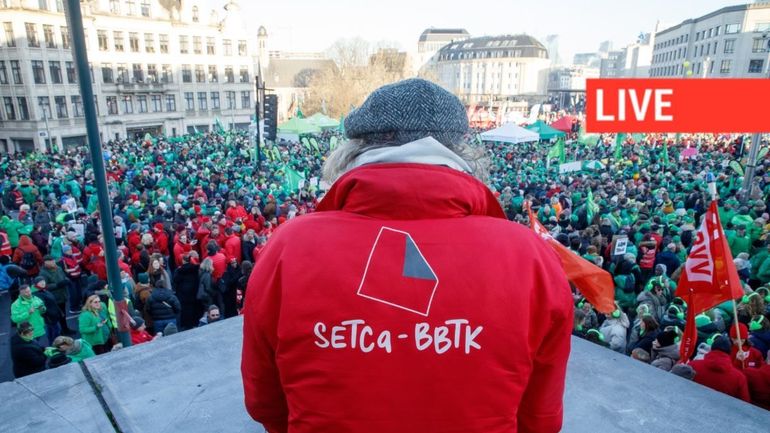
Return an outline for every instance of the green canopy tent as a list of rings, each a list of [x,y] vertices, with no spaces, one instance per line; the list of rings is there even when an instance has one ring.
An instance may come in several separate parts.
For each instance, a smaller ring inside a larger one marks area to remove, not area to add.
[[[539,120],[525,128],[529,130],[535,132],[539,134],[541,140],[550,140],[554,138],[564,137],[567,135],[563,132],[555,129],[551,127],[544,122]]]
[[[319,112],[305,119],[312,124],[322,129],[323,130],[339,128],[340,122],[325,115]]]
[[[321,129],[306,119],[302,119],[297,117],[294,117],[277,127],[277,137],[280,139],[285,139],[291,141],[299,141],[300,136],[309,134],[320,133]]]

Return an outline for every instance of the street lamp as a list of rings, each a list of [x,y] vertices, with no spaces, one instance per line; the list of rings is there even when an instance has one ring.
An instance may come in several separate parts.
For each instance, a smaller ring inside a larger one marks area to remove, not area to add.
[[[43,115],[43,119],[45,123],[46,131],[46,150],[50,150],[53,154],[53,149],[49,124],[48,120],[48,116],[46,106],[47,105],[47,108],[50,109],[50,101],[48,104],[39,103],[40,108],[42,109]]]

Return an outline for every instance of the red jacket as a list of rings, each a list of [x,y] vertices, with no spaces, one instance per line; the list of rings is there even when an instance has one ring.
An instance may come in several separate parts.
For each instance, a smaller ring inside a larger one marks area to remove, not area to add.
[[[759,368],[746,368],[743,372],[747,379],[751,400],[752,403],[770,411],[770,365],[764,365]]]
[[[733,361],[733,365],[737,368],[742,370],[745,368],[758,368],[765,364],[765,360],[760,351],[757,349],[746,344],[743,345],[743,351],[748,352],[748,356],[743,362],[737,358],[738,349],[737,351],[737,344],[733,344],[731,350],[731,357]]]
[[[247,217],[248,213],[242,205],[236,205],[238,206],[228,208],[225,213],[227,217],[234,221],[239,218],[243,220]]]
[[[145,330],[142,331],[131,329],[130,334],[132,345],[142,344],[153,340],[153,336],[151,335]]]
[[[35,263],[33,267],[25,270],[29,276],[36,276],[39,272],[40,266],[43,262],[43,257],[38,249],[27,235],[21,235],[20,237],[19,244],[14,253],[12,258],[14,263],[18,265],[20,264],[25,253],[31,253],[34,257]]]
[[[546,243],[525,227],[508,221],[492,193],[478,180],[449,168],[419,164],[372,164],[350,171],[335,183],[315,213],[295,218],[280,227],[260,255],[250,279],[246,297],[242,370],[247,411],[272,433],[277,432],[485,432],[558,432],[562,424],[562,402],[573,310],[570,289],[557,256]]]
[[[192,245],[188,243],[181,244],[181,242],[177,242],[174,244],[173,251],[174,262],[176,266],[180,266],[183,262],[182,258],[184,254],[189,253],[192,249]]]
[[[690,364],[696,373],[694,380],[695,382],[739,399],[749,402],[750,400],[747,382],[746,378],[741,371],[733,366],[730,355],[718,350],[712,350],[705,355],[704,359],[692,361]]]
[[[163,256],[169,256],[168,241],[168,237],[165,231],[164,231],[161,226],[160,230],[156,228],[152,231],[152,235],[154,240],[154,243],[158,250]]]
[[[225,256],[226,255],[228,259],[236,258],[237,262],[240,264],[242,260],[241,238],[235,235],[230,235],[232,236],[227,237],[224,245]]]
[[[227,257],[221,252],[223,251],[219,251],[210,257],[213,263],[213,268],[212,277],[215,282],[225,273],[227,266]]]

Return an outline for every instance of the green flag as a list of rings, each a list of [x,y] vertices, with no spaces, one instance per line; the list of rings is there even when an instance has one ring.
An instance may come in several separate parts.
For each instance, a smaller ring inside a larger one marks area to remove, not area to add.
[[[333,151],[336,147],[338,143],[338,140],[336,136],[332,136],[330,139],[329,146],[330,144],[330,151]]]
[[[343,115],[340,115],[339,127],[339,131],[342,135],[343,137],[345,136],[344,117]]]
[[[589,189],[587,194],[586,207],[586,211],[587,221],[590,225],[593,220],[595,215],[599,210],[599,206],[594,202],[593,197],[592,190]]]
[[[310,141],[310,143],[316,152],[319,154],[321,153],[318,143],[315,137],[311,137],[309,141]]]
[[[639,144],[643,143],[645,140],[645,135],[640,133],[634,133],[636,134],[632,134],[632,138],[634,142],[634,143]]]
[[[616,136],[614,157],[617,161],[618,160],[622,159],[623,145],[626,139],[626,134],[624,133],[618,133]]]
[[[224,133],[225,129],[223,125],[218,117],[216,117],[214,123],[218,133]],[[196,135],[197,133],[197,128],[196,130]]]
[[[301,143],[309,150],[311,150],[310,144],[308,138],[306,137],[302,137],[301,139]]]
[[[285,178],[284,189],[291,192],[297,192],[299,189],[299,185],[300,181],[304,180],[304,175],[298,172],[287,165],[285,168]]]
[[[662,152],[663,152],[662,157],[663,162],[666,167],[669,165],[669,161],[668,144],[667,140],[664,140]]]
[[[559,138],[558,140],[552,147],[549,151],[547,156],[548,160],[554,158],[558,158],[560,164],[564,164],[566,161],[565,149],[565,145],[563,139]]]

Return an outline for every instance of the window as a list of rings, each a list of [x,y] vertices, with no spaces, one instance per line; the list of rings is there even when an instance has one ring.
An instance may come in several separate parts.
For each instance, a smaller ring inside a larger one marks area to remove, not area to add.
[[[194,93],[192,92],[185,92],[184,94],[186,111],[194,111],[195,107],[194,106]]]
[[[109,49],[108,46],[107,32],[104,30],[97,30],[97,37],[99,49],[101,51],[106,51]]]
[[[765,32],[770,31],[770,22],[758,22],[760,23],[756,23],[754,28],[754,32]]]
[[[66,61],[65,64],[67,79],[67,80],[69,84],[73,84],[77,83],[77,77],[74,65],[75,64],[71,61]]]
[[[161,112],[162,110],[162,106],[161,95],[151,95],[151,102],[152,112]]]
[[[218,82],[218,75],[217,66],[215,65],[209,65],[208,68],[208,78],[210,83],[214,83]]]
[[[205,72],[203,66],[204,65],[195,65],[195,81],[198,83],[204,83],[206,80]]]
[[[114,14],[120,14],[120,0],[110,0],[110,11]]]
[[[196,23],[199,22],[199,10],[197,6],[193,6],[192,11],[192,21]]]
[[[250,91],[242,91],[241,94],[241,108],[247,109],[252,107],[251,106],[250,95]]]
[[[36,30],[36,25],[32,23],[25,23],[26,34],[28,42],[28,47],[40,47],[40,45],[37,36]]]
[[[80,95],[72,95],[70,99],[71,99],[72,109],[73,113],[73,117],[83,117],[84,115],[82,101]]]
[[[153,53],[155,52],[154,39],[154,35],[151,33],[145,33],[144,35],[145,47],[145,51],[148,53]]]
[[[173,74],[171,69],[171,65],[166,64],[162,66],[161,78],[161,82],[164,83],[172,83],[173,81]]]
[[[54,84],[62,84],[61,61],[49,61],[49,71],[51,78],[51,82]]]
[[[113,115],[117,115],[118,113],[117,98],[116,96],[110,96],[106,97],[106,103],[108,111],[108,114]]]
[[[154,83],[158,81],[158,75],[157,68],[155,64],[148,64],[147,67],[147,81],[151,83]]]
[[[191,83],[192,81],[192,73],[191,66],[189,65],[182,65],[182,82],[185,83]]]
[[[755,38],[753,41],[752,49],[752,53],[758,53],[765,52],[765,50],[767,43],[765,39]]]
[[[695,40],[696,42],[700,40],[700,37],[701,33],[699,32],[697,33],[696,34]]]
[[[714,36],[716,37],[720,35],[721,26],[716,26],[714,30]]]
[[[708,35],[707,38],[711,38],[713,33],[713,29],[709,29],[708,31]]]
[[[147,96],[143,95],[139,95],[138,97],[137,95],[138,109],[138,113],[147,113],[148,111],[148,105]]]
[[[734,53],[734,47],[736,39],[728,39],[724,41],[724,54],[730,54]]]
[[[249,81],[249,76],[248,67],[244,66],[240,66],[240,73],[239,75],[241,84],[242,83],[248,83]]]
[[[144,17],[150,17],[150,11],[151,9],[150,0],[141,0],[141,15]]]
[[[189,43],[188,36],[184,35],[180,35],[179,38],[180,53],[183,54],[188,54],[189,50]]]
[[[17,97],[17,102],[19,110],[19,120],[29,120],[30,118],[29,110],[26,97]]]
[[[220,108],[220,96],[219,92],[211,92],[210,97],[211,95],[211,103],[212,109],[217,110],[221,109]]]
[[[731,60],[729,59],[724,59],[726,60],[722,60],[720,68],[720,73],[725,74],[730,73],[731,64]]]
[[[236,107],[235,102],[235,92],[233,91],[227,91],[226,94],[227,105],[227,109],[233,109]]]
[[[130,34],[129,32],[129,44],[131,52],[139,52],[139,38],[138,33],[131,32]]]
[[[172,112],[176,111],[176,108],[175,95],[166,95],[166,111],[168,112]]]
[[[123,52],[124,50],[124,44],[123,33],[118,31],[114,31],[113,34],[114,43],[115,51],[119,52]]]
[[[3,23],[6,42],[6,46],[11,47],[15,47],[16,43],[14,34],[13,29],[12,22],[5,22]]]
[[[32,63],[32,68],[34,80],[35,84],[46,84],[45,73],[43,63],[44,61],[34,60],[30,63]]]
[[[232,54],[232,41],[228,39],[224,39],[223,42],[223,47],[224,55],[229,56],[233,55]]]
[[[194,54],[202,54],[202,38],[199,36],[194,36],[193,39],[193,50]]]
[[[133,99],[131,95],[123,95],[121,101],[121,108],[123,113],[126,114],[133,114],[134,110],[133,103]]]
[[[8,120],[15,120],[16,118],[16,114],[15,107],[13,103],[13,98],[11,97],[3,97],[5,109],[6,116]]]
[[[740,32],[740,24],[729,24],[725,25],[725,34],[734,34]]]
[[[70,37],[68,27],[61,26],[63,27],[60,27],[61,38],[62,48],[67,49],[71,48],[70,47]]]
[[[43,25],[44,37],[45,43],[47,48],[56,48],[56,42],[54,36],[53,26],[51,25]]]
[[[132,15],[136,15],[135,0],[126,0],[126,4],[127,10],[126,14],[132,16]]]
[[[208,110],[208,106],[207,93],[205,92],[198,92],[198,100],[199,110],[203,111],[207,111]]]
[[[8,84],[8,77],[6,65],[5,61],[1,60],[0,61],[0,84]]]
[[[48,10],[48,1],[46,0],[38,0],[38,6],[40,10]]]
[[[754,59],[749,61],[749,65],[748,72],[751,73],[759,73],[763,72],[764,60],[760,59]]]
[[[38,107],[40,107],[42,113],[40,117],[51,119],[52,117],[50,102],[50,98],[47,96],[43,97],[38,97]]]
[[[164,34],[160,34],[159,37],[159,49],[160,53],[162,53],[166,54],[169,52],[168,41],[168,35]]]
[[[225,69],[225,82],[228,83],[234,83],[234,76],[233,67],[231,66],[226,66]]]
[[[241,56],[247,56],[247,41],[245,40],[239,40],[238,43],[238,55]]]
[[[134,82],[140,82],[140,83],[144,81],[144,74],[143,69],[141,64],[132,64],[132,77]]]
[[[215,55],[215,38],[213,37],[207,37],[207,54],[210,55]]]
[[[10,60],[11,69],[11,73],[13,78],[13,83],[16,84],[23,84],[21,73],[20,65],[18,60]]]
[[[68,111],[66,97],[64,96],[55,96],[54,101],[55,99],[56,110],[57,114],[57,118],[68,118]]]

